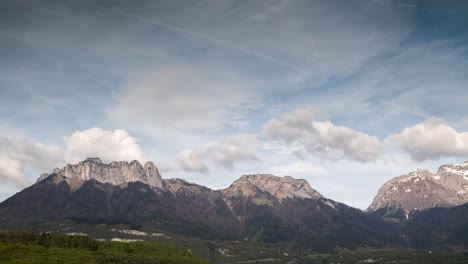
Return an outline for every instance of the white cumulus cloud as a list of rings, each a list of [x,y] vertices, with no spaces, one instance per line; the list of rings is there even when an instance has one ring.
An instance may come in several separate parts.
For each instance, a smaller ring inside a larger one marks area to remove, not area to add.
[[[43,171],[51,168],[49,166],[56,166],[64,161],[61,151],[59,146],[50,145],[45,145],[41,143],[33,141],[27,138],[20,136],[13,137],[0,137],[0,178],[6,181],[14,182],[20,189],[28,185],[28,181],[24,175],[24,168],[27,167],[34,170]]]
[[[117,129],[113,131],[108,131],[101,128],[91,128],[91,129],[75,132],[71,135],[63,138],[64,145],[48,145],[34,141],[24,136],[6,137],[0,137],[0,181],[10,182],[15,183],[18,188],[23,188],[30,184],[30,182],[24,172],[35,173],[34,177],[38,177],[41,173],[50,172],[53,168],[62,166],[68,163],[76,163],[89,157],[99,157],[105,162],[125,160],[135,160],[144,161],[144,156],[136,140],[129,133],[124,130]]]
[[[210,167],[221,168],[229,170],[233,170],[236,164],[244,162],[255,162],[260,160],[254,153],[255,149],[261,146],[261,144],[255,135],[245,134],[236,136],[226,138],[210,145],[203,149],[198,150],[190,149],[184,150],[180,152],[176,159],[176,162],[184,171],[208,172]]]
[[[119,129],[112,131],[108,131],[97,127],[89,129],[75,132],[70,136],[64,138],[66,151],[69,162],[77,162],[88,157],[99,157],[105,162],[127,160],[138,160],[141,162],[145,159],[142,151],[137,143],[136,139],[130,135],[127,131]]]
[[[20,161],[13,159],[2,153],[1,155],[0,153],[0,181],[14,182],[18,188],[23,188],[27,186],[28,182],[26,178],[24,177]]]
[[[178,154],[176,158],[176,162],[184,171],[203,172],[207,172],[208,168],[206,164],[204,163],[203,158],[203,152],[191,149],[187,149],[182,151]]]
[[[395,146],[409,154],[412,159],[416,161],[435,160],[444,157],[459,157],[468,156],[468,132],[457,132],[456,130],[441,119],[431,118],[423,122],[410,127],[405,128],[400,134],[394,134],[389,136],[384,142],[390,145]]]
[[[363,162],[373,161],[382,154],[382,144],[378,138],[352,129],[347,127],[334,125],[331,121],[320,121],[314,120],[315,112],[310,110],[301,109],[294,112],[284,115],[282,119],[271,119],[263,126],[262,135],[270,140],[282,143],[289,147],[294,148],[293,153],[302,157],[311,156],[318,156],[325,159],[337,160],[345,158],[356,161]]]

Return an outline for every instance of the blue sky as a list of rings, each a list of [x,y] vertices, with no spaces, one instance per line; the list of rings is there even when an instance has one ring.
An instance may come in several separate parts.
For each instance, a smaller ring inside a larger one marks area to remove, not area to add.
[[[245,173],[270,173],[306,179],[317,190],[329,198],[360,208],[366,208],[382,183],[391,178],[419,168],[436,170],[439,165],[468,160],[468,74],[468,25],[466,1],[364,0],[266,1],[137,1],[42,1],[14,0],[0,3],[0,158],[0,201],[32,183],[42,173],[89,156],[99,156],[105,161],[124,159],[153,160],[165,178],[180,177],[214,188],[224,188]]]

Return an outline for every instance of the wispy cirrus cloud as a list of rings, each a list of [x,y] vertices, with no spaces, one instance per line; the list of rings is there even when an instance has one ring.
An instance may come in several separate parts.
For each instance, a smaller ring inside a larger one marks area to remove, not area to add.
[[[222,128],[225,125],[237,120],[228,119],[233,111],[243,112],[242,108],[252,100],[253,94],[240,82],[226,83],[200,69],[196,69],[187,65],[176,65],[157,68],[153,71],[149,71],[138,78],[123,85],[115,96],[116,104],[109,107],[107,111],[110,117],[115,120],[136,128],[140,127],[149,127],[153,130],[174,130],[181,129],[189,131],[210,131]]]

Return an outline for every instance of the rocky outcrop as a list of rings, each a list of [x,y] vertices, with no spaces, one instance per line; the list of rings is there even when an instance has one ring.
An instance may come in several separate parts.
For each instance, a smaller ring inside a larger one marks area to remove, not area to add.
[[[149,161],[143,166],[136,160],[130,162],[122,161],[114,161],[108,164],[103,163],[99,158],[89,158],[85,160],[73,165],[68,164],[61,169],[57,168],[51,173],[42,174],[38,181],[40,181],[48,177],[52,174],[72,179],[76,178],[87,181],[88,180],[93,179],[103,183],[109,183],[115,185],[131,182],[142,182],[156,188],[163,188],[161,176],[157,168],[153,163]]]
[[[419,170],[395,178],[385,183],[379,190],[377,195],[368,209],[370,211],[375,211],[381,208],[390,207],[400,208],[407,212],[418,210],[423,210],[435,207],[451,207],[463,204],[468,202],[468,161],[460,164],[448,165],[441,166],[435,174],[425,170]]]
[[[434,176],[433,178],[440,184],[457,192],[460,197],[462,201],[468,202],[468,160],[463,163],[451,165],[442,165]]]
[[[177,178],[173,178],[175,179],[165,179],[164,181],[164,185],[167,191],[172,192],[170,193],[176,194],[181,190],[189,190],[192,192],[198,192],[199,194],[201,188],[207,188],[193,183],[191,183],[183,179]]]
[[[260,191],[267,192],[281,201],[286,198],[307,198],[312,199],[323,198],[323,196],[315,190],[311,188],[307,181],[300,179],[295,179],[289,176],[280,177],[268,174],[257,174],[253,175],[245,175],[240,178],[231,184],[227,189],[223,190],[224,195],[229,197],[240,196],[250,196]]]

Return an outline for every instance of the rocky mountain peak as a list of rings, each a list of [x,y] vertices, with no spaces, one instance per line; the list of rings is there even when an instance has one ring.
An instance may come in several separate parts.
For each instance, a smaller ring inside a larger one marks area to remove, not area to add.
[[[151,162],[147,162],[144,167],[136,160],[130,162],[124,161],[114,161],[108,164],[103,163],[100,158],[94,157],[96,158],[88,158],[74,165],[68,164],[64,167],[60,169],[56,168],[51,174],[56,174],[68,178],[78,178],[84,180],[88,180],[93,179],[105,183],[109,183],[114,185],[118,185],[124,183],[140,181],[153,187],[159,188],[163,188],[161,176],[156,166]],[[49,176],[50,174],[46,173],[41,175],[38,181],[42,180]]]
[[[432,175],[432,173],[431,172],[425,169],[418,169],[415,171],[411,172],[408,174],[409,178],[412,178],[417,177],[421,179],[426,179],[424,178]]]
[[[315,199],[324,197],[319,193],[311,188],[307,181],[300,179],[295,179],[289,176],[280,177],[269,174],[256,174],[252,175],[244,175],[233,183],[233,184],[223,191],[226,196],[250,196],[259,191],[267,192],[281,200],[285,198],[306,198]]]
[[[444,165],[440,166],[437,173],[451,173],[460,175],[464,176],[468,181],[468,161],[465,161],[465,162],[457,164],[448,165]]]
[[[102,160],[100,158],[96,157],[90,157],[86,158],[84,161],[80,161],[79,164],[91,163],[95,163],[100,164],[102,163]]]
[[[468,162],[450,165],[443,165],[439,168],[437,173],[434,174],[427,170],[419,169],[413,172],[392,179],[385,183],[379,190],[368,210],[373,211],[386,207],[394,207],[401,208],[407,212],[414,210],[423,210],[440,206],[449,207],[463,204],[468,202]]]

